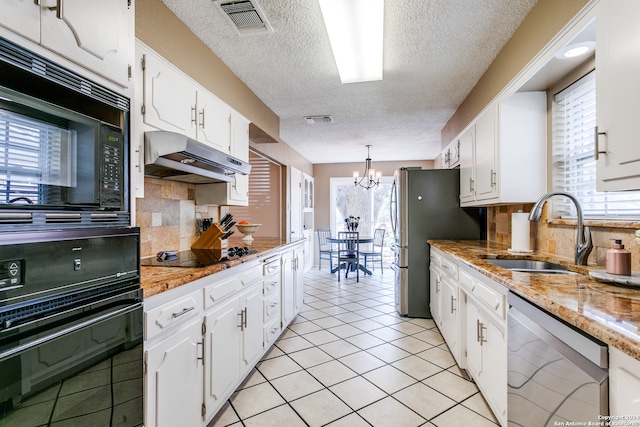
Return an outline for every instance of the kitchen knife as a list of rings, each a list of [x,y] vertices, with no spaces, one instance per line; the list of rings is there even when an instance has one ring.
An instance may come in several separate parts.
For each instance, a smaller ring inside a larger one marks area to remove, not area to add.
[[[233,232],[235,231],[232,230],[228,231],[223,235],[221,237],[222,240],[224,240],[231,236],[231,235],[235,233]]]
[[[225,225],[225,223],[233,218],[231,214],[230,213],[226,213],[219,222],[220,225],[223,226]]]
[[[235,221],[231,221],[231,222],[224,226],[224,230],[226,231],[230,230],[232,226],[236,224],[236,222]]]

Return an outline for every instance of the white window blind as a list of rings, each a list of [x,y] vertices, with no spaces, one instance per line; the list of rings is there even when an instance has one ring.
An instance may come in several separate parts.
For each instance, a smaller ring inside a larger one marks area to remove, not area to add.
[[[601,218],[612,217],[620,219],[638,217],[637,207],[640,200],[640,192],[596,192],[596,167],[594,154],[595,146],[594,132],[596,124],[596,107],[595,70],[555,95],[552,111],[552,169],[553,189],[557,191],[565,191],[575,195],[580,202],[585,216]],[[553,217],[576,217],[575,206],[570,200],[556,197],[553,201]]]

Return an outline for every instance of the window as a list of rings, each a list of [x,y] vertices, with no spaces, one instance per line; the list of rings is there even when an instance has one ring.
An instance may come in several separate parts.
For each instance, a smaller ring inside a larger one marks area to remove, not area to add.
[[[600,217],[630,218],[638,215],[637,206],[640,201],[640,192],[596,192],[596,165],[594,153],[595,147],[596,106],[595,77],[596,71],[592,71],[565,89],[555,95],[552,111],[552,168],[553,190],[564,191],[574,194],[580,202],[585,216]],[[553,202],[553,217],[576,216],[575,206],[567,199],[555,198]]]
[[[376,228],[386,228],[383,252],[383,262],[388,263],[394,258],[389,246],[393,241],[393,235],[390,217],[390,199],[393,177],[382,177],[379,186],[375,189],[366,190],[360,187],[354,186],[353,178],[330,178],[331,222],[332,235],[336,235],[338,231],[346,231],[344,219],[350,216],[361,217],[357,231],[363,236],[372,237]]]

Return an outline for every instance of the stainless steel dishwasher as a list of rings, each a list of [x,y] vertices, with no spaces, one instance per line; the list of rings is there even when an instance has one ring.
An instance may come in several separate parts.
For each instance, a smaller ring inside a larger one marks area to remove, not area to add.
[[[608,348],[606,344],[565,323],[513,293],[509,293],[508,298],[510,306],[508,317],[508,422],[510,426],[540,427],[565,425],[569,422],[600,422],[599,416],[608,414]]]

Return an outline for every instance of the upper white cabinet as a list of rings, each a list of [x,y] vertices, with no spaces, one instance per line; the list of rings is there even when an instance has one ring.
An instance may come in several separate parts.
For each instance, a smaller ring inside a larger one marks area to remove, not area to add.
[[[542,92],[524,92],[514,94],[500,103],[490,105],[460,136],[460,198],[462,206],[471,206],[508,203],[520,203],[533,202],[546,192],[546,94]]]
[[[596,174],[598,191],[635,190],[640,189],[640,146],[636,126],[638,115],[637,101],[640,97],[640,85],[637,80],[640,73],[640,33],[637,29],[637,23],[640,19],[640,3],[635,0],[601,0],[597,10],[596,43],[596,74],[597,115]]]
[[[449,169],[454,168],[459,165],[460,160],[461,152],[460,153],[461,143],[460,138],[453,141],[445,148],[441,154],[441,162],[442,160],[441,169]]]
[[[131,77],[131,67],[133,63],[134,41],[134,9],[132,0],[3,0],[0,18],[0,25],[18,35],[40,45],[53,52],[114,82],[123,87],[128,87]]]
[[[158,129],[179,133],[204,143],[218,150],[244,161],[249,161],[249,120],[204,88],[151,49],[138,41],[136,45],[136,56],[140,71],[136,71],[136,78],[141,79],[142,83],[136,86],[135,112],[141,114],[134,114],[134,126],[132,134],[132,146],[141,151],[145,131]],[[231,183],[206,184],[206,204],[248,206],[249,176],[237,175]],[[135,192],[139,196],[144,194],[141,189]]]

